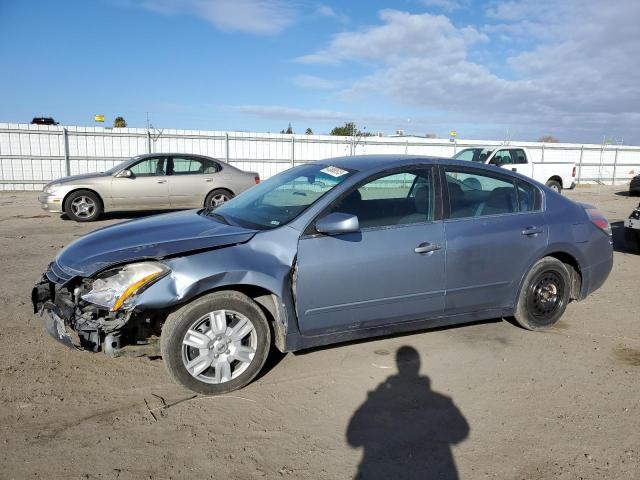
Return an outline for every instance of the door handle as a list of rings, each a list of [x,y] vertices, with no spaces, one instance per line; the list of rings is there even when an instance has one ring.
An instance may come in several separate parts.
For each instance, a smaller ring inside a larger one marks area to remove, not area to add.
[[[210,178],[208,178],[204,180],[207,182],[211,182],[214,180]]]
[[[522,232],[522,235],[528,235],[526,236],[536,235],[542,233],[543,229],[539,227],[537,227],[531,226],[533,227],[529,227],[525,228]]]
[[[167,180],[158,180],[157,183],[162,184],[167,182]]]
[[[512,171],[517,172],[517,168],[512,168]]]
[[[441,249],[441,246],[436,244],[432,244],[427,242],[424,242],[420,244],[414,249],[415,254],[416,253],[427,253],[435,251]]]

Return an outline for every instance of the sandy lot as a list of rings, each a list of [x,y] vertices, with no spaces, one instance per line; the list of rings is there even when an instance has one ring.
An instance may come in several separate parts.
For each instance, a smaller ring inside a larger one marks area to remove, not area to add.
[[[89,230],[129,218],[122,214],[90,225],[74,223],[40,211],[34,193],[1,193],[0,199],[0,478],[353,478],[360,469],[367,477],[413,478],[584,479],[640,479],[640,255],[626,252],[619,241],[620,229],[617,223],[614,271],[603,288],[581,303],[572,303],[558,326],[546,333],[532,333],[500,320],[347,344],[274,358],[268,372],[243,391],[218,398],[195,397],[169,381],[161,360],[118,358],[69,351],[49,338],[30,309],[30,287],[60,248]],[[614,223],[623,220],[639,200],[616,194],[624,188],[596,187],[568,192],[569,197],[600,206]],[[412,369],[416,362],[396,365],[396,353],[402,346],[412,347],[420,361],[419,373]],[[395,462],[396,454],[411,452],[411,461]],[[427,465],[427,473],[418,474],[416,465]]]

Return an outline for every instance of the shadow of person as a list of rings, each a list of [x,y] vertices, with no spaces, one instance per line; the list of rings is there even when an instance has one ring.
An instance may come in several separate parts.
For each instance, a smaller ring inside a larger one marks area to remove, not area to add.
[[[413,347],[403,346],[395,353],[399,373],[389,377],[373,391],[369,393],[366,401],[354,414],[349,423],[346,434],[348,443],[355,447],[364,447],[363,457],[355,477],[359,479],[419,479],[450,480],[459,478],[451,450],[451,445],[461,442],[467,437],[470,429],[466,420],[450,398],[431,390],[429,377],[419,375],[420,359],[418,352]]]

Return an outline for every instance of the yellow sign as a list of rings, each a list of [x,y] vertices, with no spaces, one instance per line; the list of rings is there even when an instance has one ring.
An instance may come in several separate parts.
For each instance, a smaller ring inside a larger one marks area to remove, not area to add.
[[[96,114],[94,117],[95,122],[104,122],[105,120],[105,116],[100,114]]]
[[[455,137],[457,136],[457,132],[455,131],[451,131],[450,133],[450,137],[454,138]]]

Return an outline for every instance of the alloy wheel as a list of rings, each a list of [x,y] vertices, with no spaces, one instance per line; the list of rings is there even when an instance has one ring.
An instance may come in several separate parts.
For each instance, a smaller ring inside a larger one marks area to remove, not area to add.
[[[213,384],[219,384],[227,382],[240,376],[249,366],[253,360],[257,349],[257,334],[252,321],[240,313],[230,310],[216,310],[205,315],[194,321],[187,331],[182,341],[182,360],[184,366],[191,376],[202,382]]]
[[[224,194],[217,194],[211,198],[211,202],[210,207],[215,207],[219,206],[223,204],[229,200],[228,196]]]
[[[94,215],[96,211],[96,204],[93,199],[85,195],[81,195],[73,200],[71,203],[71,207],[74,215],[80,218],[88,218]]]

